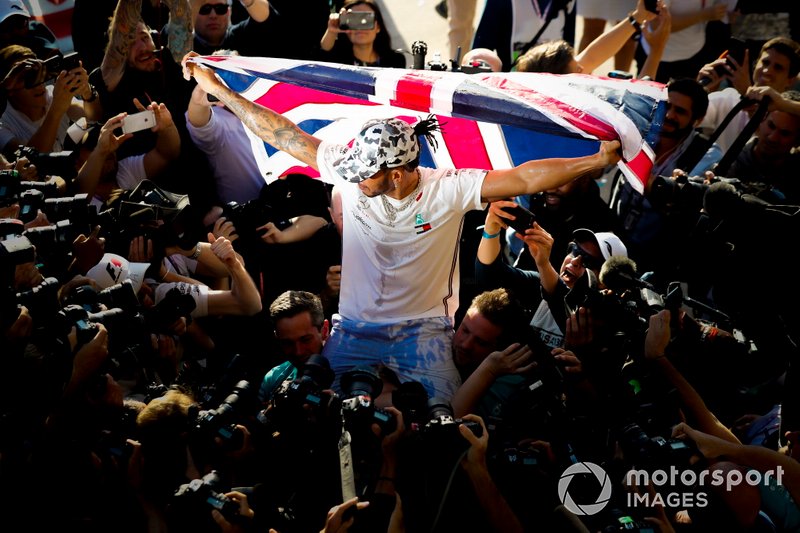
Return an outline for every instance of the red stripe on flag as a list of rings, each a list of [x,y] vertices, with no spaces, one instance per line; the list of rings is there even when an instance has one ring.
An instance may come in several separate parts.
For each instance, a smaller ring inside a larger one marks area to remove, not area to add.
[[[491,162],[477,122],[460,118],[439,116],[440,124],[446,124],[442,129],[442,135],[455,168],[492,168]]]
[[[390,105],[401,107],[418,111],[428,112],[431,107],[431,93],[436,78],[416,72],[413,72],[404,76],[398,80],[395,91],[395,99],[390,100]]]
[[[71,36],[72,30],[72,19],[73,9],[71,8],[39,16],[32,17],[35,19],[43,23],[52,31],[56,38],[60,39]]]
[[[269,91],[255,100],[255,102],[265,106],[276,112],[281,114],[291,110],[303,104],[313,103],[318,104],[329,104],[333,103],[356,104],[364,106],[380,105],[368,101],[302,87],[285,83],[279,83],[272,87]]]
[[[636,188],[640,191],[643,191],[652,169],[653,163],[644,150],[640,150],[632,160],[626,162],[628,167],[634,172],[641,183],[641,186]]]
[[[529,88],[511,81],[498,78],[488,78],[484,80],[507,93],[512,94],[534,105],[547,110],[550,114],[557,115],[579,129],[602,140],[615,140],[620,137],[613,126],[589,114],[585,111],[572,106],[562,101],[540,94]]]

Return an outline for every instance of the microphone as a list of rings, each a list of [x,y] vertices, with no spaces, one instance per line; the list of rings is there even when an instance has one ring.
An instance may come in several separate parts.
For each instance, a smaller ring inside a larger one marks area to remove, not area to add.
[[[633,289],[648,289],[655,292],[654,286],[646,281],[641,280],[637,276],[637,264],[631,259],[622,255],[612,256],[605,261],[600,271],[599,278],[600,282],[608,288],[616,292],[622,292]]]

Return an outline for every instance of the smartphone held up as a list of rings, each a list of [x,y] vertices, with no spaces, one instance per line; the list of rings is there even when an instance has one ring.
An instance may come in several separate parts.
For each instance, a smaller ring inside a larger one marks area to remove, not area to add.
[[[126,116],[123,120],[121,128],[123,133],[134,133],[143,130],[152,128],[156,125],[156,121],[154,113],[152,110],[147,110]]]

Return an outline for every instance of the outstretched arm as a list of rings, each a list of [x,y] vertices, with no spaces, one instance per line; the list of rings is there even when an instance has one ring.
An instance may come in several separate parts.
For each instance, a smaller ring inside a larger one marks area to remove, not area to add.
[[[248,100],[227,87],[209,67],[189,61],[198,54],[191,52],[183,58],[184,78],[193,77],[205,92],[216,97],[222,102],[252,131],[261,139],[274,147],[291,155],[300,161],[317,170],[317,150],[321,140],[304,132],[294,123],[280,114]]]
[[[612,28],[595,39],[581,52],[576,56],[576,60],[587,74],[591,73],[607,60],[616,54],[632,37],[635,31],[634,27],[627,18],[619,22]],[[639,0],[635,10],[630,14],[640,26],[644,26],[647,22],[655,18],[656,14],[646,10],[644,6],[644,0]]]
[[[620,160],[620,141],[603,141],[597,154],[572,158],[554,158],[530,161],[510,169],[489,171],[484,180],[481,190],[482,201],[489,202],[522,195],[534,194],[546,190],[556,188],[571,181],[577,177],[589,171],[615,164]]]

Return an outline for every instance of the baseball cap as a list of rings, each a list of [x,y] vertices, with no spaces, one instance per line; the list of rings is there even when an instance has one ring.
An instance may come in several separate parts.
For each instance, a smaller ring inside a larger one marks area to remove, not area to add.
[[[102,259],[93,267],[87,272],[87,276],[95,281],[101,289],[104,289],[123,282],[128,279],[132,281],[134,289],[138,293],[144,279],[146,270],[150,267],[149,263],[133,263],[122,257],[116,254],[110,253],[105,253]]]
[[[611,232],[594,232],[585,228],[580,228],[573,231],[573,236],[576,240],[585,241],[594,240],[597,244],[605,260],[607,260],[612,256],[622,256],[627,257],[627,249],[618,236]]]
[[[31,15],[28,9],[21,0],[6,0],[0,3],[0,24],[12,15],[21,15],[31,19]]]
[[[358,183],[373,176],[381,169],[400,167],[415,160],[419,155],[420,150],[419,143],[414,130],[408,123],[401,119],[395,118],[375,119],[366,122],[349,149],[329,153],[326,157],[332,157],[332,167],[345,179],[354,183]]]

